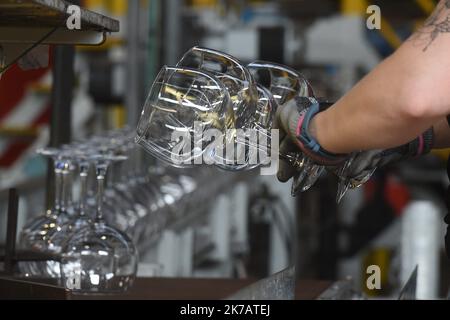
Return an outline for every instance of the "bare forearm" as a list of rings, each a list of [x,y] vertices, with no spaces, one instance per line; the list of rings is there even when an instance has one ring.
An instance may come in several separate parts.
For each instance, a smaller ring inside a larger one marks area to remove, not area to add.
[[[354,151],[394,147],[409,142],[441,119],[450,112],[450,60],[448,53],[450,49],[450,34],[444,31],[438,38],[430,35],[437,21],[444,23],[450,15],[450,3],[441,2],[433,21],[421,31],[406,42],[393,55],[378,66],[332,107],[326,111],[318,114],[311,124],[311,130],[321,145],[328,151],[338,153],[346,153]],[[450,21],[448,30],[450,32]]]
[[[437,117],[429,116],[416,116],[407,112],[405,104],[410,104],[412,99],[402,92],[409,81],[395,57],[391,57],[380,65],[359,83],[347,94],[328,110],[319,114],[313,122],[311,130],[315,133],[319,142],[327,151],[338,153],[347,153],[362,150],[391,148],[409,142],[431,126],[437,121]]]

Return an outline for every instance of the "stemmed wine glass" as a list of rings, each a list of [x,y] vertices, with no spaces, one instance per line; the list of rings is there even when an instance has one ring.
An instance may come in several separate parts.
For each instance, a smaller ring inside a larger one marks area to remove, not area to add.
[[[73,161],[78,165],[80,186],[80,192],[77,209],[75,210],[75,214],[58,228],[51,231],[48,236],[49,240],[49,248],[60,255],[62,249],[65,245],[67,239],[90,224],[92,222],[87,203],[88,195],[88,176],[90,168],[87,151],[81,146],[77,146],[73,145],[74,148],[71,155]]]
[[[53,158],[54,167],[55,181],[54,203],[52,207],[46,210],[46,212],[27,223],[23,229],[20,236],[20,246],[25,249],[30,249],[34,251],[46,253],[55,253],[50,241],[50,235],[70,219],[67,203],[68,196],[66,195],[71,187],[69,184],[70,164],[67,152],[52,148],[48,148],[38,150],[38,154]],[[55,261],[46,261],[42,262],[33,262],[21,263],[21,269],[24,274],[31,276],[42,276],[59,277],[59,264]]]
[[[228,92],[223,84],[213,75],[204,71],[175,67],[163,67],[154,82],[144,106],[137,128],[135,142],[151,153],[167,163],[179,167],[191,167],[199,158],[204,157],[206,146],[210,142],[204,140],[202,134],[203,130],[216,129],[223,132],[228,129],[233,129],[235,124],[233,108]],[[214,158],[217,150],[213,149],[208,155]],[[199,132],[200,139],[195,139]]]
[[[335,169],[334,173],[336,174],[339,180],[336,200],[339,203],[347,192],[349,190],[358,188],[367,182],[373,175],[378,168],[374,168],[366,173],[361,175],[357,177],[348,178],[348,171],[351,167],[356,156],[356,154],[352,154],[348,160],[340,167]]]
[[[230,96],[235,118],[235,127],[244,129],[253,127],[256,108],[257,94],[256,87],[253,79],[247,68],[234,57],[219,51],[196,46],[187,51],[179,61],[176,67],[185,67],[208,72],[214,75],[226,88]]]
[[[304,99],[305,107],[318,101],[309,82],[298,72],[284,65],[261,61],[257,61],[245,66],[237,59],[219,51],[198,47],[194,47],[185,54],[175,67],[164,67],[158,75],[147,98],[138,126],[135,141],[147,151],[169,164],[179,168],[202,163],[194,161],[204,155],[220,168],[233,171],[248,170],[264,164],[261,157],[254,162],[255,157],[253,151],[268,152],[271,141],[271,131],[277,107],[294,98]],[[297,171],[292,183],[292,195],[310,189],[326,169],[295,150],[278,155],[284,160],[288,161]],[[198,137],[194,134],[207,129],[215,129],[225,135],[225,146],[228,150],[230,142],[238,153],[233,155],[234,159],[228,159],[230,155],[223,156],[223,143],[219,149],[217,144],[212,148],[208,148],[208,140],[202,136]],[[371,175],[351,180],[345,179],[345,172],[351,163],[351,159],[336,172],[340,179],[338,196],[339,200],[347,189],[364,183]],[[258,143],[254,142],[247,133],[246,128],[258,132]],[[269,144],[263,146],[260,142],[262,136]],[[195,122],[202,123],[200,128],[195,127]],[[244,130],[244,136],[240,135],[240,129]]]
[[[131,239],[125,234],[107,224],[105,220],[103,209],[103,202],[106,176],[109,165],[115,161],[122,161],[126,157],[109,154],[97,154],[90,156],[90,160],[95,166],[97,185],[97,200],[96,215],[94,221],[69,238],[61,254],[61,272],[63,284],[71,290],[82,293],[109,293],[126,291],[132,284],[135,278],[137,270],[137,251]]]
[[[247,65],[250,71],[258,83],[268,88],[272,93],[280,106],[296,96],[313,98],[315,95],[311,86],[305,78],[298,72],[286,66],[270,62],[256,61]],[[356,188],[367,182],[373,174],[376,169],[364,176],[351,179],[346,179],[346,173],[351,165],[355,156],[354,155],[348,159],[343,166],[335,170],[335,174],[338,176],[339,180],[337,195],[337,202],[339,202],[348,190]],[[325,167],[303,163],[302,166],[308,167],[307,173],[304,179],[297,175],[294,182],[293,189],[293,193],[296,193],[295,189],[302,191],[306,191],[312,186],[323,171]],[[296,161],[302,161],[297,158]]]
[[[248,170],[254,168],[258,164],[251,163],[251,152],[255,151],[250,144],[252,142],[246,131],[248,129],[256,129],[257,118],[258,112],[257,107],[261,106],[260,100],[265,98],[258,89],[248,69],[237,59],[225,53],[215,50],[198,47],[194,47],[187,51],[177,64],[178,67],[187,67],[208,72],[214,75],[219,81],[223,83],[230,96],[235,119],[234,128],[240,130],[239,132],[235,130],[228,130],[225,137],[226,141],[225,145],[226,149],[233,150],[232,154],[228,154],[226,150],[222,150],[222,154],[218,157],[220,161],[216,161],[216,166],[224,169],[233,171]],[[263,101],[263,105],[269,105]]]
[[[141,160],[139,162],[140,151],[134,142],[134,132],[125,127],[124,129],[112,132],[107,135],[105,143],[110,145],[110,149],[117,154],[128,156],[128,161],[124,162],[114,162],[109,169],[108,186],[105,191],[106,201],[109,210],[114,212],[107,221],[116,226],[121,230],[132,235],[134,241],[137,243],[145,242],[151,235],[154,235],[159,227],[159,219],[155,216],[162,213],[167,205],[158,189],[159,181],[150,181],[147,172],[143,169]],[[148,225],[141,221],[149,221]]]
[[[271,123],[276,106],[270,92],[262,87],[255,86],[257,94],[256,100],[250,95],[242,94],[250,90],[254,85],[246,80],[238,79],[230,74],[217,71],[213,73],[207,70],[197,70],[175,67],[163,67],[156,79],[151,89],[146,102],[136,131],[137,135],[135,141],[145,149],[162,160],[177,167],[191,166],[200,155],[212,158],[215,165],[228,170],[246,170],[254,167],[249,162],[249,149],[245,149],[245,161],[241,164],[235,162],[227,165],[227,159],[223,157],[222,148],[208,148],[208,140],[201,134],[199,138],[196,134],[198,129],[202,130],[214,129],[225,135],[228,142],[228,131],[235,132],[241,128],[236,126],[234,114],[236,104],[243,108],[255,102],[260,110],[259,123],[255,112],[252,116],[251,121],[245,125],[249,128],[262,131],[261,125]],[[219,70],[224,72],[246,69],[248,76],[251,80],[251,75],[245,67],[238,67],[236,61],[229,62],[227,57],[210,51],[201,60],[208,58],[208,62],[216,61],[219,66],[227,66]],[[230,143],[253,147],[245,135],[242,141],[237,134]],[[227,88],[218,78],[231,81]],[[199,129],[194,126],[196,122],[203,124]],[[185,56],[184,60],[191,61],[190,55]],[[174,140],[174,134],[181,137]],[[210,64],[206,65],[211,68]]]
[[[312,103],[317,102],[313,89],[307,80],[298,72],[286,66],[270,62],[260,61],[256,61],[251,63],[247,66],[253,76],[260,85],[266,87],[271,93],[279,106],[296,97],[304,97],[310,99]],[[293,177],[292,194],[294,195],[307,190],[315,183],[325,169],[324,167],[314,164],[313,161],[303,156],[299,153],[293,153],[289,154],[280,154],[280,158],[295,164],[299,172]]]

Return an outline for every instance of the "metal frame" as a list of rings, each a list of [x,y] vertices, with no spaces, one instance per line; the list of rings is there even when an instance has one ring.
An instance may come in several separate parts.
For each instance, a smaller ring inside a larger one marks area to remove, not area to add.
[[[67,29],[59,28],[50,36],[46,40],[41,43],[44,44],[68,44],[91,45],[100,45],[106,41],[106,32],[101,32],[89,30],[69,31]],[[39,27],[33,28],[0,27],[0,43],[21,44],[27,43],[30,44],[34,43],[45,34],[52,30],[52,28]]]
[[[54,0],[2,0],[0,3],[1,15],[0,13],[1,20],[0,25],[30,25],[28,24],[40,25],[44,23],[48,25],[54,24],[60,21],[61,16],[66,15],[66,8],[72,4],[77,5],[76,1]],[[82,21],[86,24],[88,28],[100,30],[106,29],[112,32],[116,32],[119,31],[119,22],[115,20],[83,8],[81,8],[81,15]]]
[[[79,5],[80,1],[76,0],[69,2],[62,0],[0,0],[0,44],[5,45],[8,50],[7,55],[10,63],[41,41],[43,36],[51,30],[56,29],[42,44],[59,44],[54,51],[52,99],[52,105],[50,129],[50,146],[56,147],[71,141],[71,115],[72,93],[74,82],[74,69],[75,50],[73,44],[85,44],[98,45],[106,41],[106,32],[118,32],[121,26],[118,21],[82,8],[81,13],[82,30],[72,31],[66,28],[65,21],[68,16],[67,9],[69,5]],[[49,168],[47,178],[47,206],[53,197],[52,165],[49,160]]]

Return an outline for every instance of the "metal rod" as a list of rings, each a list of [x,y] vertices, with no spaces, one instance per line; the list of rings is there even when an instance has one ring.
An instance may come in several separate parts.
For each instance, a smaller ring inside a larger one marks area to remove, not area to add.
[[[53,76],[52,99],[50,133],[50,147],[58,147],[71,141],[71,128],[72,118],[71,114],[72,94],[74,83],[74,67],[75,51],[74,46],[56,46],[54,52]],[[48,164],[47,183],[47,209],[54,203],[54,178],[52,161],[49,160]]]
[[[15,263],[14,259],[15,255],[16,239],[17,231],[18,209],[18,197],[17,190],[13,188],[9,190],[8,215],[7,220],[6,243],[5,266],[5,272],[8,274],[13,274]]]
[[[126,98],[127,118],[127,122],[130,127],[134,128],[137,124],[140,111],[140,92],[139,88],[140,70],[141,70],[139,50],[140,44],[140,1],[134,0],[128,2],[128,12],[127,17],[128,21],[127,30],[127,41],[128,45],[127,60],[127,91]]]
[[[181,6],[179,0],[168,0],[164,1],[165,9],[164,33],[165,53],[165,64],[170,65],[175,65],[179,59],[181,38]]]

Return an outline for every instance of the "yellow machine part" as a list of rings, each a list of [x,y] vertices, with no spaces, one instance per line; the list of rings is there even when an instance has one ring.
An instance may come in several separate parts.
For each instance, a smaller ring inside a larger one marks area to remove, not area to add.
[[[342,0],[341,3],[341,13],[344,15],[363,15],[367,12],[366,11],[369,4],[366,0]]]
[[[366,295],[371,297],[380,296],[387,294],[390,288],[389,279],[390,269],[392,254],[392,249],[388,248],[379,247],[370,249],[366,254],[363,259],[363,266],[362,274],[363,274],[361,287],[363,291]],[[379,290],[375,289],[373,290],[369,289],[366,283],[367,277],[366,271],[371,264],[380,267],[380,283],[381,287]]]

